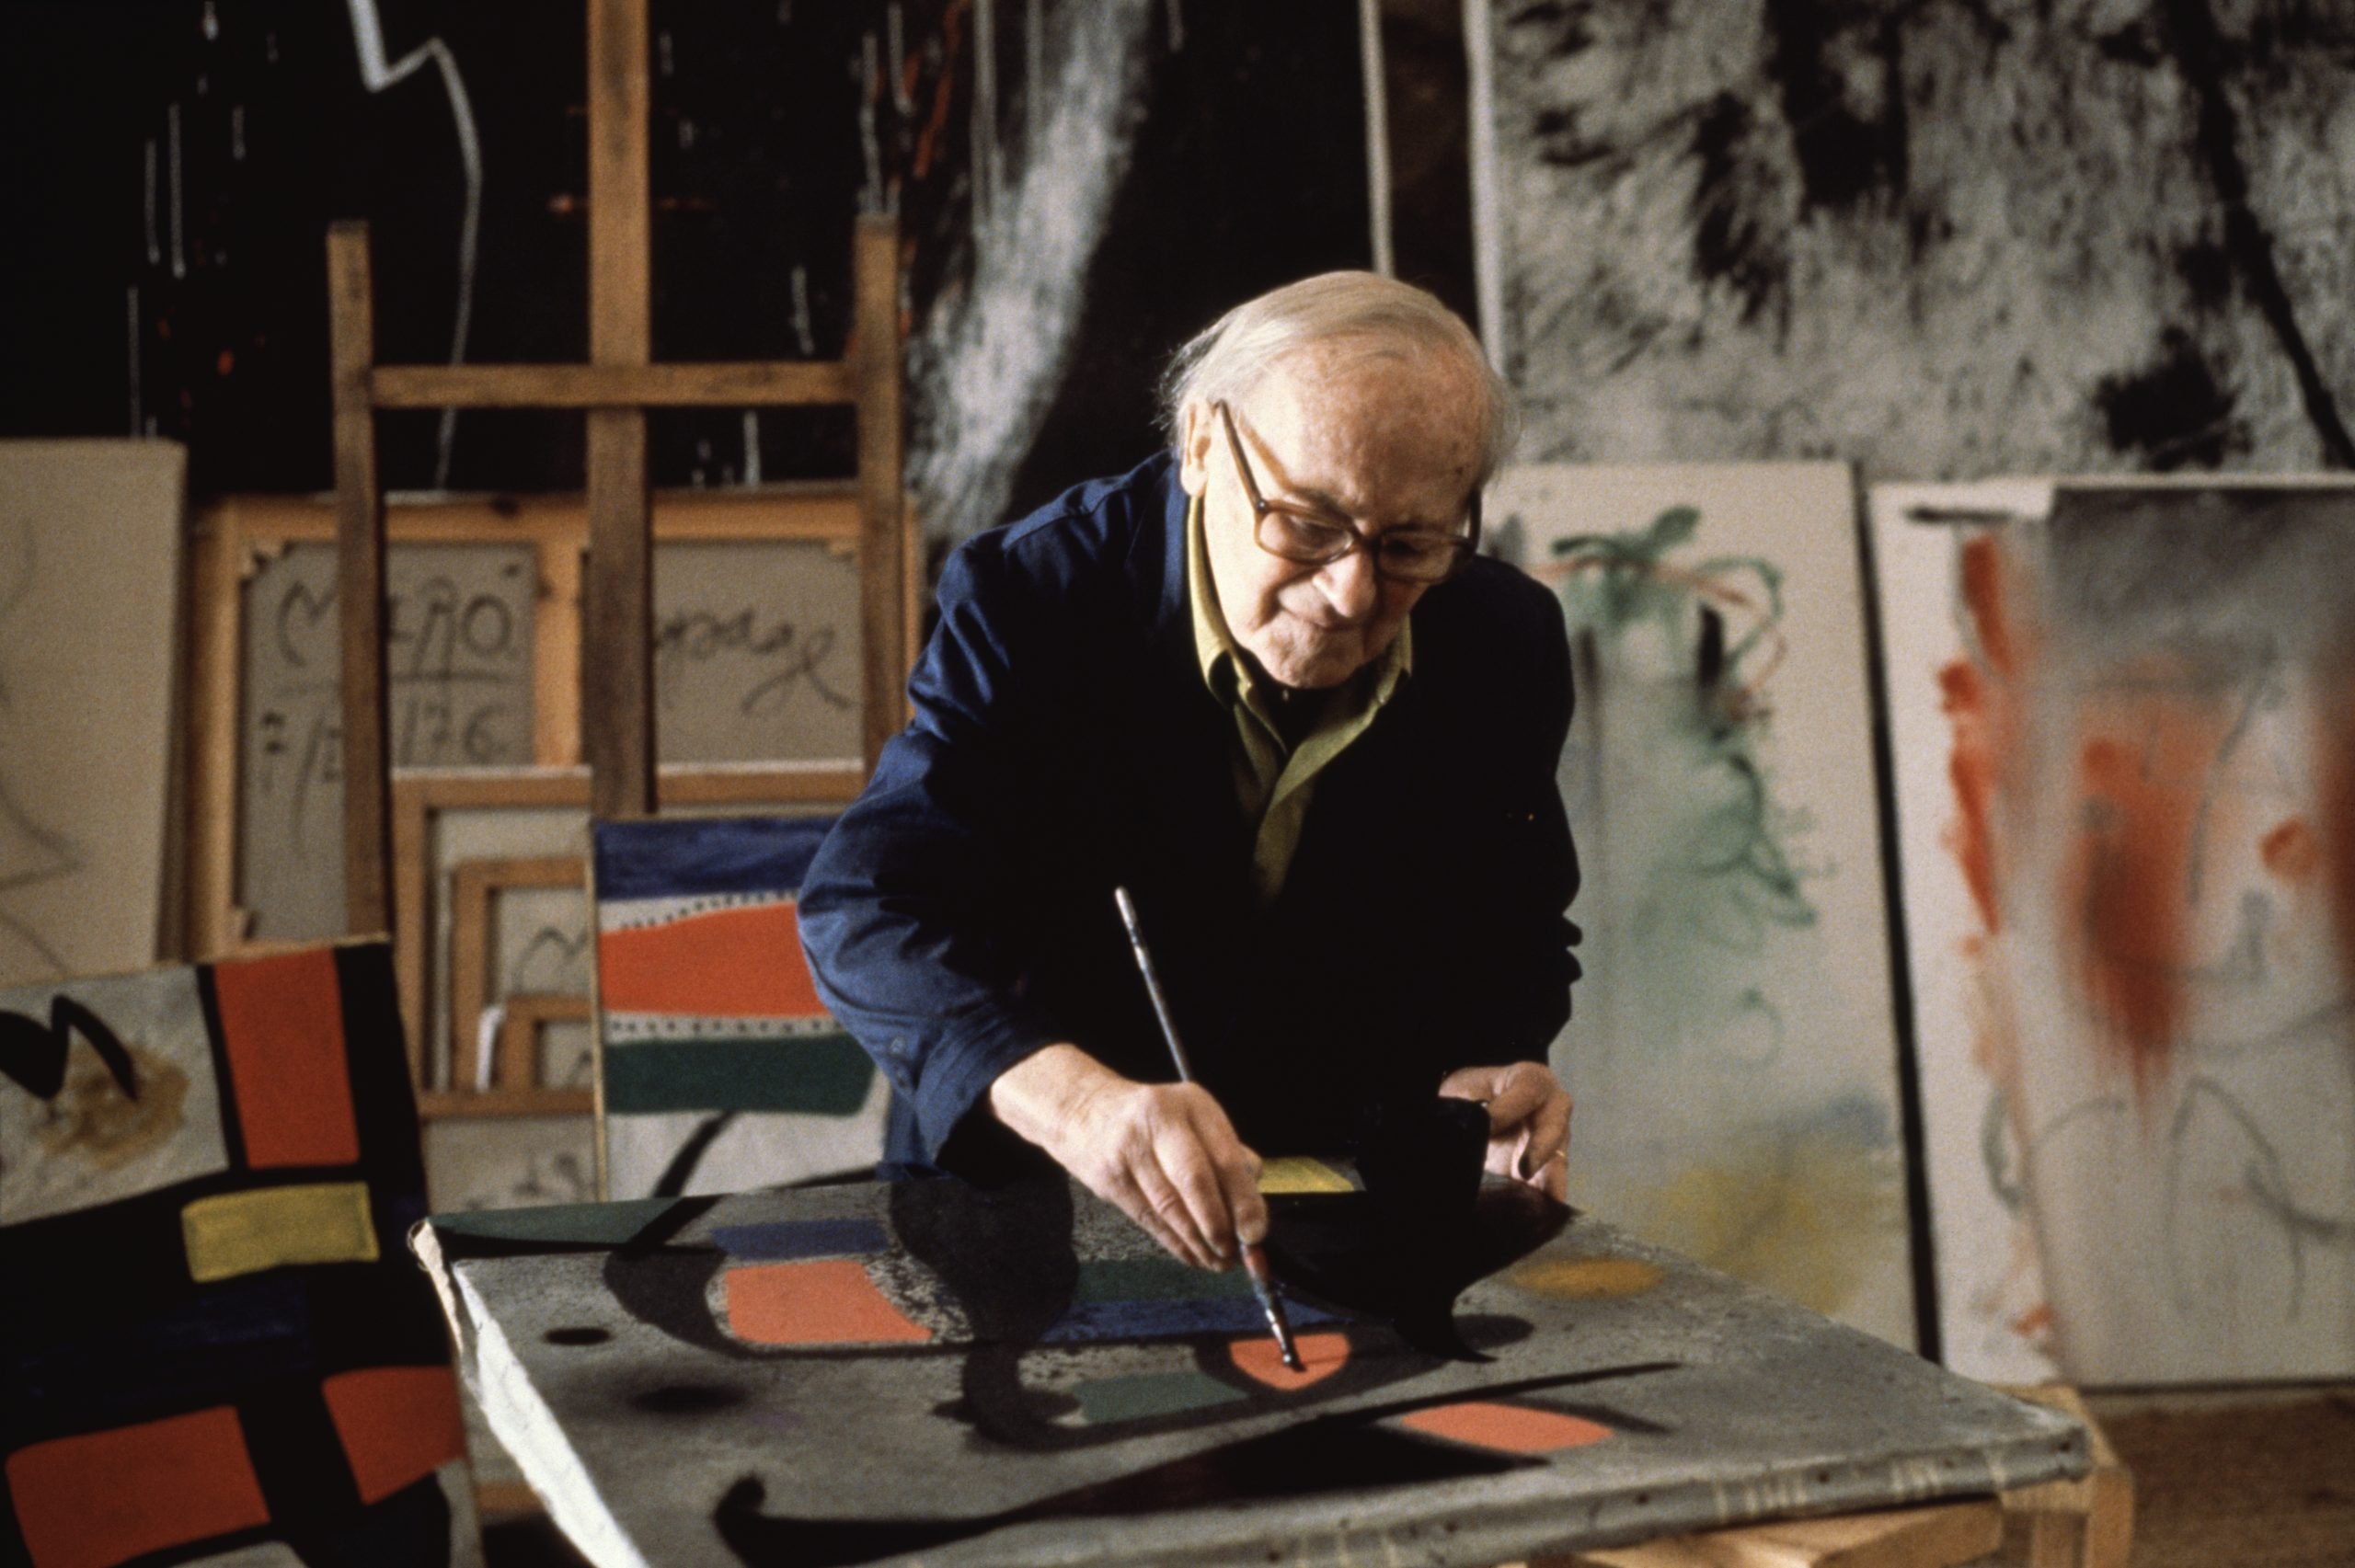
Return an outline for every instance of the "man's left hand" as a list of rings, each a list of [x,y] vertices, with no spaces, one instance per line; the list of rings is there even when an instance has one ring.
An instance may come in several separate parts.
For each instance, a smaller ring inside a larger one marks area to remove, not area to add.
[[[1501,1066],[1465,1068],[1449,1075],[1439,1087],[1440,1095],[1483,1103],[1488,1114],[1490,1135],[1485,1165],[1487,1171],[1536,1186],[1558,1201],[1567,1201],[1567,1157],[1573,1100],[1546,1066],[1526,1062]]]

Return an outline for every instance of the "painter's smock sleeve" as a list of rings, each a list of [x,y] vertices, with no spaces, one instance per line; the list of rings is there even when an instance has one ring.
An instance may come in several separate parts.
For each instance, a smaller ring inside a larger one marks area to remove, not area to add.
[[[913,1110],[924,1147],[936,1157],[1004,1070],[1060,1036],[1052,1024],[1020,1001],[1025,968],[991,909],[1019,873],[1020,803],[1045,761],[1036,742],[1060,641],[1051,628],[1062,611],[1050,587],[1029,579],[1009,561],[1001,531],[953,554],[938,588],[939,624],[910,681],[913,723],[883,749],[871,782],[821,847],[799,894],[801,938],[822,1001],[870,1053]]]

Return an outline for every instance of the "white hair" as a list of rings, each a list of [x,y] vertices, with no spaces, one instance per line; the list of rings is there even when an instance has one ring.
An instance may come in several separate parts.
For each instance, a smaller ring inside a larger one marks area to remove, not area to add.
[[[1255,389],[1285,356],[1315,344],[1361,339],[1373,347],[1453,356],[1479,388],[1480,461],[1476,484],[1484,486],[1503,464],[1518,437],[1518,417],[1510,390],[1493,369],[1470,327],[1435,296],[1419,288],[1366,271],[1332,271],[1284,285],[1233,308],[1179,349],[1162,382],[1162,416],[1172,445],[1182,442],[1185,408],[1193,402],[1238,402]]]

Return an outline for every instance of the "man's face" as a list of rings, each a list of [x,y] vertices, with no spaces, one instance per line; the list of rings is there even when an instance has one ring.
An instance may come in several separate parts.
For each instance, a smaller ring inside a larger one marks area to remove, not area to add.
[[[1395,526],[1456,532],[1462,529],[1479,455],[1472,410],[1479,395],[1466,368],[1437,356],[1415,356],[1344,342],[1304,349],[1280,361],[1257,387],[1229,407],[1262,498],[1321,517],[1348,521],[1371,538]],[[1286,686],[1322,690],[1346,681],[1386,650],[1427,586],[1383,579],[1362,548],[1322,566],[1290,561],[1263,550],[1255,540],[1255,513],[1217,412],[1206,403],[1187,408],[1180,478],[1189,494],[1202,497],[1207,552],[1218,599],[1232,635],[1269,677]]]

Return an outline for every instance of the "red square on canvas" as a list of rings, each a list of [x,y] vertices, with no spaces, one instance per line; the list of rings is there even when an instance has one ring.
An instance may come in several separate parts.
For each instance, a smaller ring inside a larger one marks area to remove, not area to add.
[[[608,1012],[735,1017],[819,1017],[826,1011],[801,955],[797,902],[787,900],[733,908],[602,932],[598,943],[598,980],[603,1007]]]
[[[857,1260],[839,1259],[741,1266],[729,1269],[725,1276],[726,1308],[729,1330],[741,1339],[763,1345],[825,1345],[923,1343],[933,1339],[932,1332],[913,1321],[878,1289]]]
[[[132,1557],[266,1524],[270,1516],[236,1411],[224,1405],[134,1425],[40,1442],[8,1456],[5,1466],[9,1495],[33,1568],[109,1568]]]
[[[247,1162],[251,1168],[353,1164],[361,1156],[346,1061],[339,985],[332,948],[319,947],[297,953],[214,966],[213,981]]]
[[[423,1478],[464,1453],[464,1434],[454,1375],[445,1367],[383,1367],[359,1369],[328,1376],[321,1390],[363,1502],[372,1505]]]

